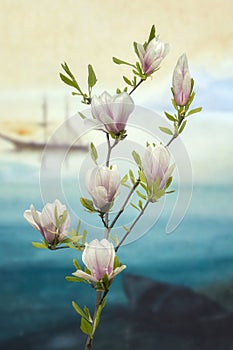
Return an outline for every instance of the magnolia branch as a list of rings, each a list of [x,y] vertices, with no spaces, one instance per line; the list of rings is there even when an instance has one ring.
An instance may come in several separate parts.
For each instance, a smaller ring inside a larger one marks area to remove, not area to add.
[[[141,211],[130,227],[126,233],[116,247],[115,249],[116,253],[120,247],[125,240],[131,232],[134,227],[139,220],[141,218],[150,202],[150,200],[147,200],[146,204],[145,205],[142,209]]]
[[[113,220],[110,226],[109,227],[109,232],[112,229],[119,218],[124,211],[127,204],[129,200],[133,194],[140,182],[140,179],[136,179],[138,180],[134,183],[134,185],[131,189],[122,206],[120,210],[116,216]]]

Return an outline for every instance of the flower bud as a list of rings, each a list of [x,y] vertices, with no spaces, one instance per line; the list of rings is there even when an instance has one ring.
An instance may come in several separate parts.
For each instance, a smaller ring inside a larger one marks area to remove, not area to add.
[[[105,277],[105,273],[110,281],[126,267],[125,265],[118,266],[114,269],[115,250],[113,244],[106,239],[99,240],[95,239],[88,244],[87,242],[83,252],[82,257],[83,262],[90,272],[91,274],[86,273],[81,270],[78,270],[72,274],[75,276],[80,277],[92,282],[98,282]]]
[[[121,179],[119,171],[117,166],[114,165],[110,167],[104,166],[96,167],[88,171],[86,179],[86,186],[89,193],[91,195],[95,205],[102,212],[107,212],[111,207],[115,198],[119,193]]]
[[[169,51],[169,45],[170,44],[161,42],[158,38],[154,37],[147,45],[147,46],[137,43],[136,42],[136,46],[138,54],[142,67],[143,72],[148,75],[152,74],[159,66],[162,61],[168,53]]]
[[[180,56],[177,62],[175,69],[174,69],[172,82],[174,97],[175,101],[178,106],[185,106],[188,102],[190,97],[191,91],[191,78],[188,67],[188,63],[186,54],[182,54],[184,55]]]
[[[132,99],[128,93],[124,92],[112,96],[106,92],[104,92],[98,97],[93,95],[91,106],[93,116],[104,125],[106,131],[111,132],[116,135],[125,130],[125,127],[128,120],[129,116],[134,110],[134,103]]]
[[[61,242],[67,234],[70,224],[70,218],[65,205],[62,205],[59,200],[56,199],[54,203],[47,203],[43,209],[42,212],[36,211],[33,205],[30,206],[30,210],[26,210],[24,213],[24,217],[28,222],[30,224],[37,230],[41,233],[44,239],[47,243],[52,245],[56,242]]]
[[[159,145],[151,148],[151,146],[147,147],[145,154],[142,161],[143,172],[146,178],[147,184],[149,191],[152,196],[151,201],[156,201],[156,195],[153,199],[153,195],[154,185],[157,180],[158,182],[158,190],[164,189],[167,183],[169,178],[170,178],[176,164],[170,165],[170,155],[167,149],[163,145]]]

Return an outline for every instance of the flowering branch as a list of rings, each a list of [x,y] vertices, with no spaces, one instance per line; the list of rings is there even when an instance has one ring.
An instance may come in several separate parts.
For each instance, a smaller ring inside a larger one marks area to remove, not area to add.
[[[72,305],[81,318],[80,327],[83,333],[87,335],[85,350],[91,350],[95,333],[112,283],[117,274],[124,270],[127,266],[120,264],[116,253],[144,214],[149,204],[157,203],[160,198],[174,191],[167,191],[172,181],[172,175],[175,165],[170,163],[169,146],[185,128],[188,116],[200,112],[202,108],[189,109],[195,95],[193,91],[194,82],[189,73],[187,57],[183,55],[179,58],[173,73],[172,86],[172,103],[175,110],[174,116],[165,112],[166,118],[173,123],[173,130],[160,126],[161,131],[171,136],[165,147],[161,144],[148,144],[142,159],[136,151],[131,152],[138,167],[138,176],[137,181],[131,169],[129,175],[132,185],[120,209],[110,223],[109,214],[120,191],[122,185],[128,186],[128,173],[121,180],[121,175],[116,164],[111,164],[111,156],[113,148],[127,136],[126,124],[135,107],[131,94],[149,77],[159,70],[160,65],[168,53],[169,49],[169,44],[162,42],[156,34],[155,28],[153,24],[148,39],[142,44],[134,41],[133,45],[137,60],[134,64],[113,57],[114,64],[131,66],[133,78],[122,77],[127,86],[122,90],[116,88],[116,94],[112,95],[105,91],[98,97],[92,94],[93,88],[96,84],[97,80],[93,67],[88,64],[87,92],[81,87],[66,63],[62,64],[63,72],[59,74],[63,82],[75,89],[71,94],[81,96],[82,102],[91,106],[92,122],[97,128],[106,134],[106,156],[105,165],[97,165],[98,153],[92,141],[90,145],[90,154],[95,164],[94,168],[88,170],[86,177],[86,187],[91,199],[85,198],[80,198],[81,203],[87,212],[99,214],[105,231],[103,240],[95,239],[88,243],[86,241],[87,230],[80,235],[80,221],[76,230],[68,232],[70,224],[70,218],[66,207],[57,200],[53,203],[47,203],[41,212],[35,210],[33,205],[24,212],[24,218],[42,235],[43,243],[33,242],[33,247],[54,250],[58,250],[66,248],[73,248],[82,252],[83,269],[75,258],[73,262],[76,271],[66,277],[67,281],[86,283],[96,290],[96,297],[95,308],[92,314],[85,305],[82,309],[73,300]],[[111,231],[126,208],[134,193],[138,196],[137,203],[129,203],[140,212],[135,218],[129,228],[123,227],[126,231],[121,240],[115,246],[108,240]],[[78,113],[82,118],[86,118],[84,114]],[[129,85],[131,90],[127,92]]]
[[[118,244],[115,248],[116,253],[120,247],[131,232],[134,227],[139,220],[142,216],[144,213],[150,202],[150,200],[147,200],[144,206],[141,210],[139,214],[131,225],[129,229],[128,229],[126,233]]]

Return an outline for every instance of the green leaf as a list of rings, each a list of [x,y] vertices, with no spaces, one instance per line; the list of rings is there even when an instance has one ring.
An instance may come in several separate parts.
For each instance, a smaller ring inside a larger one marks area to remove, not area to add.
[[[76,312],[80,315],[85,318],[86,316],[82,309],[81,309],[75,301],[72,301],[72,305]]]
[[[152,25],[151,30],[149,36],[148,43],[153,39],[155,38],[155,32],[156,34],[155,25]]]
[[[123,76],[124,81],[129,85],[132,86],[132,82],[125,76]]]
[[[143,204],[141,200],[139,200],[138,205],[141,210],[143,209]]]
[[[83,334],[84,333],[90,336],[91,336],[92,332],[92,327],[91,323],[84,318],[82,316],[81,321],[80,329],[82,330]]]
[[[113,62],[119,65],[124,64],[124,65],[128,65],[135,68],[135,65],[132,64],[122,60],[115,57],[111,58],[113,59]]]
[[[145,200],[147,199],[147,197],[139,191],[136,191],[137,195],[141,198]]]
[[[86,319],[90,322],[92,322],[92,318],[89,310],[86,305],[85,307],[84,305],[84,311],[86,315]]]
[[[78,277],[72,276],[66,276],[65,279],[69,282],[87,282],[83,279]]]
[[[172,181],[172,176],[170,177],[169,178],[164,188],[166,190],[170,185]]]
[[[187,122],[187,120],[183,121],[183,122],[180,127],[178,132],[180,133],[178,134],[181,134],[185,127]]]
[[[85,208],[89,211],[92,212],[96,212],[96,209],[95,209],[92,201],[88,199],[81,197],[80,200],[81,203],[84,207]]]
[[[79,116],[83,119],[86,119],[87,118],[83,113],[79,112],[78,111]]]
[[[135,178],[132,170],[130,168],[129,172],[130,180],[133,185],[134,185],[136,181],[135,182]]]
[[[49,246],[44,243],[34,242],[32,242],[32,246],[36,248],[43,249],[47,249],[48,247]]]
[[[140,210],[134,203],[130,202],[130,205],[137,210],[140,211]],[[128,230],[129,229],[125,230],[128,231]],[[123,226],[123,228],[124,228],[124,227]]]
[[[119,259],[117,255],[115,255],[114,261],[114,265],[113,270],[114,270],[118,267],[122,266],[122,265],[119,261]]]
[[[197,107],[199,108],[192,109],[192,110],[188,112],[187,116],[189,116],[196,113],[201,112],[202,108],[203,107]]]
[[[171,99],[172,103],[174,108],[178,111],[178,107],[175,101],[175,99]]]
[[[98,326],[100,319],[101,313],[103,309],[105,306],[106,302],[106,298],[104,298],[104,299],[100,305],[99,306],[97,310],[93,326],[92,333],[92,337],[93,337],[96,330]]]
[[[121,92],[121,91],[118,87],[116,90],[117,95],[118,94],[122,93]]]
[[[141,171],[139,171],[139,174],[140,182],[144,183],[148,183],[147,182],[146,178],[143,172]]]
[[[171,121],[175,122],[176,121],[175,117],[166,112],[164,112],[167,118]]]
[[[82,244],[85,245],[87,233],[87,230],[85,230],[83,231],[82,240]]]
[[[137,44],[135,41],[133,44],[134,48],[134,50],[136,54],[138,57],[139,58],[140,58],[138,50]]]
[[[67,77],[61,73],[59,74],[62,81],[68,85],[76,88],[76,86],[75,82]]]
[[[127,174],[122,178],[120,183],[122,184],[120,185],[124,185],[128,180],[128,175]]]
[[[92,66],[92,65],[89,64],[88,67],[88,86],[91,88],[96,84],[97,80],[94,70]]]
[[[90,152],[92,160],[97,164],[97,162],[96,162],[98,158],[98,154],[96,149],[93,143],[91,141],[90,148]]]
[[[80,265],[79,264],[77,259],[73,259],[73,263],[74,267],[78,270],[82,270]]]
[[[173,135],[173,132],[169,129],[165,127],[159,127],[160,130],[165,133],[171,135]]]
[[[134,159],[134,160],[140,169],[141,167],[142,169],[142,164],[141,159],[139,155],[135,150],[134,152],[133,150],[132,155]]]
[[[190,96],[189,100],[187,104],[187,108],[189,108],[189,107],[193,101],[195,96],[195,92],[192,92]]]

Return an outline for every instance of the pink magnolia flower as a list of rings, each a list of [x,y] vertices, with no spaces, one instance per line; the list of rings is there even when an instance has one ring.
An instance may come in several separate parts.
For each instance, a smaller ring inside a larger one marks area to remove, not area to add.
[[[136,43],[138,54],[142,67],[143,72],[148,75],[152,74],[159,66],[162,61],[168,53],[169,51],[169,45],[170,44],[161,42],[158,38],[155,37],[147,44],[146,49],[143,44]]]
[[[101,281],[106,273],[110,281],[119,273],[126,268],[125,264],[114,269],[115,250],[113,244],[106,239],[99,240],[95,239],[88,244],[86,242],[86,245],[82,255],[82,260],[85,265],[91,273],[91,274],[86,273],[81,270],[78,270],[72,275],[83,278],[88,281],[95,282]]]
[[[176,164],[170,165],[170,155],[168,151],[163,145],[158,145],[154,147],[149,146],[146,150],[145,154],[142,161],[143,172],[146,178],[148,188],[153,193],[153,185],[159,177],[159,190],[164,189],[174,169],[175,165]],[[153,197],[152,200],[153,202]]]
[[[134,111],[134,103],[132,99],[128,93],[124,92],[112,96],[106,92],[103,92],[99,97],[93,96],[91,104],[92,113],[95,118],[104,125],[107,132],[111,132],[117,135],[122,131],[124,131],[127,122],[130,114]]]
[[[180,56],[177,62],[175,69],[174,69],[172,82],[174,97],[176,104],[180,106],[185,106],[188,102],[190,97],[191,91],[191,78],[188,67],[188,62],[186,54],[182,54],[184,55]]]
[[[30,210],[26,210],[24,213],[24,217],[28,222],[30,224],[37,230],[41,233],[46,242],[53,245],[56,239],[59,242],[63,240],[66,235],[70,225],[70,218],[68,212],[63,223],[58,228],[57,225],[55,215],[55,207],[57,211],[57,218],[61,218],[65,211],[67,211],[66,206],[61,204],[59,200],[56,199],[54,203],[47,203],[43,209],[42,212],[36,211],[33,205],[30,206]]]
[[[104,166],[96,167],[88,171],[86,179],[86,186],[89,193],[91,195],[95,205],[102,212],[107,212],[112,205],[115,198],[119,193],[121,179],[119,171],[117,166],[114,165],[110,167]]]

